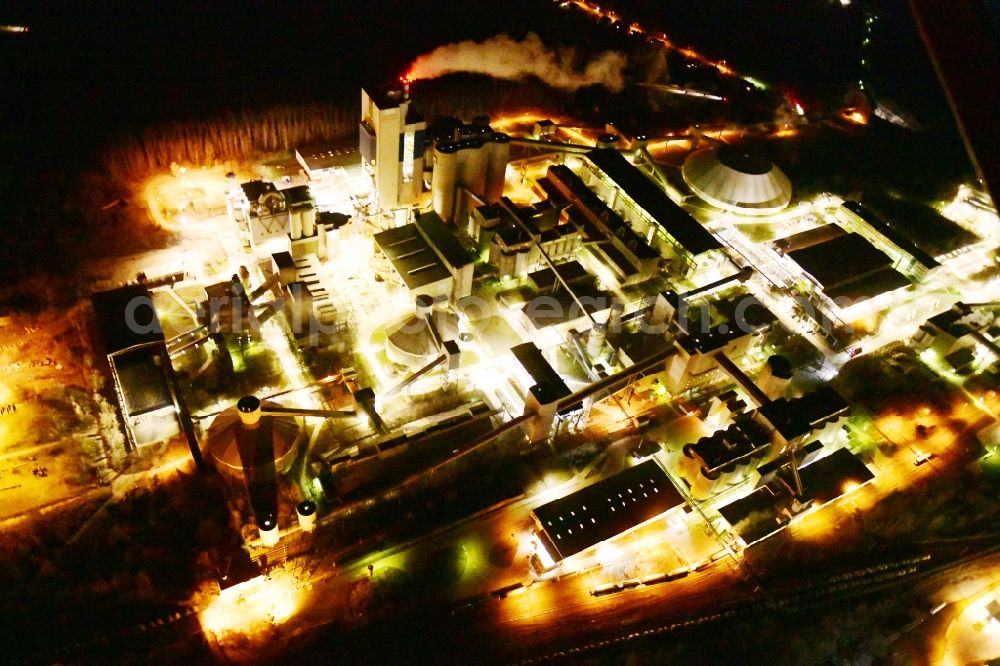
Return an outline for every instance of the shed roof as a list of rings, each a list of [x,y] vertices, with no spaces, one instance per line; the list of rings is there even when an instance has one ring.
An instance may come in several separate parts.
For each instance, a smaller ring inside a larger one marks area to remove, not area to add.
[[[536,508],[532,512],[557,551],[552,555],[560,560],[583,551],[683,504],[683,499],[656,460],[648,460],[565,496]]]

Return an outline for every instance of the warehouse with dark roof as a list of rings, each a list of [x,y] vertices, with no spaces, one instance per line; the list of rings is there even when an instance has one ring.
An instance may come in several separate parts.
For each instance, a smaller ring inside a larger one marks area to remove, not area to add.
[[[657,461],[650,459],[566,496],[538,507],[531,512],[539,529],[538,538],[556,562],[589,549],[598,544],[634,528],[684,504],[684,500]]]
[[[612,201],[608,204],[616,211],[626,211],[625,216],[629,217],[631,211],[647,225],[653,228],[651,234],[662,252],[667,249],[680,260],[681,273],[696,272],[721,261],[722,244],[687,211],[674,201],[659,187],[628,161],[621,153],[613,149],[596,149],[585,154],[591,172],[608,185],[613,186]]]

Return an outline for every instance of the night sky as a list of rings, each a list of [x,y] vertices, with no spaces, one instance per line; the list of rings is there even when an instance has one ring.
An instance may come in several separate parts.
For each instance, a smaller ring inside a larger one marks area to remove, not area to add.
[[[5,97],[3,122],[7,128],[25,120],[42,134],[63,134],[59,141],[85,145],[114,128],[278,103],[336,99],[355,94],[362,80],[393,77],[416,55],[446,42],[479,39],[503,32],[519,35],[534,29],[550,40],[571,42],[574,36],[557,32],[565,13],[546,0],[515,0],[511,2],[346,0],[324,3],[290,3],[256,0],[234,4],[180,0],[168,3],[97,2],[86,3],[23,3],[26,7],[0,12],[0,22],[30,25],[29,35],[0,35],[0,59],[14,66],[3,67]],[[807,94],[840,88],[857,77],[858,38],[865,2],[858,0],[846,8],[828,0],[636,0],[609,4],[665,32],[675,40],[771,81],[784,81]],[[886,93],[918,107],[937,103],[935,81],[910,19],[897,1],[873,0],[867,4],[885,18],[880,48]],[[921,94],[900,92],[900,81]]]
[[[43,0],[0,9],[0,24],[29,25],[27,34],[0,34],[0,194],[8,198],[49,196],[23,193],[44,181],[72,179],[76,173],[99,170],[101,147],[165,122],[314,101],[355,103],[363,82],[392,80],[405,71],[414,57],[440,45],[468,39],[479,40],[505,32],[518,39],[534,30],[547,45],[596,52],[621,44],[619,35],[547,0],[512,0],[503,3],[480,0],[345,0],[289,3],[265,0],[217,3],[200,0],[178,0],[167,3],[93,1],[84,4]],[[832,0],[609,0],[624,18],[640,20],[648,30],[663,30],[675,43],[692,47],[711,58],[726,59],[735,69],[776,84],[804,101],[838,104],[860,73],[860,42],[866,9],[882,17],[876,36],[870,84],[877,98],[926,126],[943,127],[958,140],[944,98],[904,3],[893,0],[854,0],[847,8]],[[0,208],[0,221],[6,229],[22,223],[10,223],[12,207]]]

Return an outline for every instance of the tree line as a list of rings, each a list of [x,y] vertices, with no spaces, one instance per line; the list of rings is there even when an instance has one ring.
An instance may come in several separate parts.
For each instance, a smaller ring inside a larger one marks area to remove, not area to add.
[[[171,163],[205,165],[229,161],[242,162],[262,153],[285,152],[299,145],[356,136],[360,111],[358,101],[345,99],[340,101],[295,105],[282,105],[259,110],[247,110],[219,115],[211,118],[169,122],[123,135],[103,150],[103,162],[111,178],[126,182],[144,178],[167,169]],[[413,106],[426,117],[452,115],[467,118],[476,115],[550,106],[560,96],[539,83],[516,83],[489,80],[483,76],[416,83]]]
[[[147,128],[134,134],[123,137],[104,150],[103,161],[109,173],[114,179],[131,180],[167,169],[171,163],[205,165],[232,160],[241,161],[257,153],[281,151],[310,142],[347,136],[356,131],[358,110],[345,102],[279,106],[260,110],[247,110],[204,119],[177,121]]]

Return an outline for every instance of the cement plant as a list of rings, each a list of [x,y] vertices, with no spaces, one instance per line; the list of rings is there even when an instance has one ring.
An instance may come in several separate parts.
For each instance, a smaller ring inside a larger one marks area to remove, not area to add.
[[[131,182],[129,194],[95,196],[87,217],[42,224],[60,203],[11,185],[8,201],[31,200],[3,231],[11,277],[0,300],[0,511],[6,562],[3,635],[13,663],[286,663],[294,658],[333,663],[989,663],[1000,655],[1000,236],[989,122],[969,110],[945,25],[926,1],[892,12],[865,0],[801,3],[850,35],[851,81],[819,91],[775,78],[743,56],[670,36],[671,9],[533,0],[542,19],[518,33],[460,33],[477,9],[455,6],[448,40],[368,77],[342,107],[296,106],[253,114],[236,105],[210,122],[195,115],[124,133],[83,163],[106,159],[105,181]],[[903,21],[945,108],[947,131],[920,121],[880,83],[875,48],[894,37],[891,21]],[[292,83],[354,76],[310,61],[311,41],[268,52],[267,65]],[[51,24],[0,9],[1,39],[15,52]],[[377,37],[366,22],[416,31],[389,14],[358,22],[358,59]],[[218,25],[215,37],[233,48],[256,37]],[[741,3],[722,2],[735,21],[714,31],[737,30]],[[17,124],[0,136],[17,156]],[[364,10],[333,6],[317,21]]]

